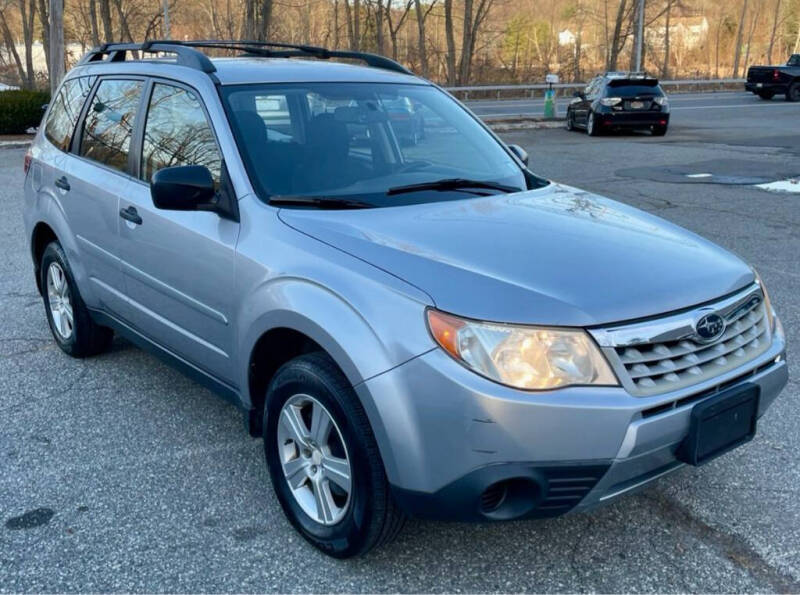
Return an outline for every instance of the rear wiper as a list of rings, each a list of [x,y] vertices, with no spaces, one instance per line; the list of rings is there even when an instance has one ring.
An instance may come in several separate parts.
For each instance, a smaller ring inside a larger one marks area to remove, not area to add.
[[[429,190],[442,191],[468,189],[483,189],[496,190],[507,193],[520,192],[519,188],[486,181],[474,180],[459,178],[449,178],[436,181],[400,186],[391,188],[387,191],[386,195],[394,195]]]
[[[351,209],[374,208],[376,205],[370,203],[342,198],[319,196],[287,195],[274,195],[269,198],[268,203],[275,206],[290,205],[311,206],[323,209]]]

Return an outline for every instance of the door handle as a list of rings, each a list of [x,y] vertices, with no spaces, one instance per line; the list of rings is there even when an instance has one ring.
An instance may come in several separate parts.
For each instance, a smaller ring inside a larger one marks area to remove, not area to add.
[[[139,215],[137,209],[132,206],[120,210],[119,213],[120,217],[135,224],[140,225],[142,224],[142,219]]]
[[[54,185],[59,188],[65,191],[70,191],[70,185],[65,175],[55,180]]]

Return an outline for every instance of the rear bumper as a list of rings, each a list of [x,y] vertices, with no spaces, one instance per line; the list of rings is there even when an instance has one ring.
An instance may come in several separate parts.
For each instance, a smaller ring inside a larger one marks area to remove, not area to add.
[[[608,113],[595,113],[596,123],[603,127],[608,128],[648,129],[654,126],[668,126],[670,114],[662,112],[612,112]]]
[[[755,82],[745,82],[745,90],[754,93],[769,91],[778,94],[787,92],[787,85],[785,84],[768,82],[759,83]]]
[[[572,387],[555,393],[527,393],[500,386],[472,373],[437,349],[356,387],[367,407],[398,505],[416,517],[469,521],[545,517],[593,507],[640,487],[683,466],[675,454],[688,433],[692,406],[719,392],[720,384],[729,388],[748,381],[761,387],[759,416],[763,415],[788,381],[783,333],[776,331],[770,350],[741,368],[690,389],[653,397],[633,397],[621,388]],[[691,403],[658,411],[657,406],[695,395]]]

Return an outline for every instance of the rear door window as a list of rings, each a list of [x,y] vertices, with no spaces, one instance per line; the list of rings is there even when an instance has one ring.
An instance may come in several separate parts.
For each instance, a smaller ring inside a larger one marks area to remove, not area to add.
[[[80,150],[81,155],[114,169],[124,172],[128,172],[128,158],[131,140],[135,125],[135,119],[143,87],[143,81],[135,80],[124,80],[106,79],[101,81],[91,102],[84,121]]]
[[[68,150],[79,115],[86,99],[96,79],[96,76],[74,78],[64,82],[52,103],[44,130],[45,137],[53,144],[64,152]]]

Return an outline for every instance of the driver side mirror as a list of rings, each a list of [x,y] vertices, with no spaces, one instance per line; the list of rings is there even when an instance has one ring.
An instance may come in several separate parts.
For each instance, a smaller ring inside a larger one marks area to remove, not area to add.
[[[529,156],[527,152],[520,146],[515,144],[512,144],[507,146],[519,159],[523,164],[527,167],[529,163]]]
[[[164,167],[153,174],[150,186],[152,200],[155,206],[160,209],[185,211],[200,210],[217,210],[216,191],[212,174],[205,166],[195,165]]]
[[[579,91],[575,91],[573,94],[573,97],[581,99],[583,99],[585,98],[585,94],[583,92]]]

